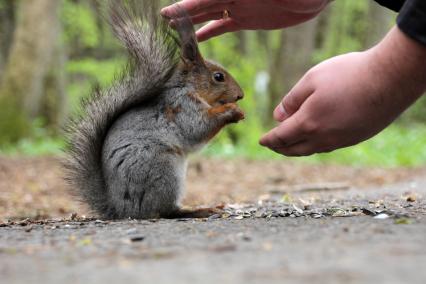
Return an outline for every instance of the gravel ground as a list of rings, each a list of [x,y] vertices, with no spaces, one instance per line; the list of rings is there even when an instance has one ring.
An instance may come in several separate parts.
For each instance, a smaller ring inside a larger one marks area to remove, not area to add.
[[[382,188],[337,190],[322,190],[318,192],[300,192],[291,196],[276,194],[264,195],[256,204],[233,204],[226,206],[223,214],[197,220],[190,219],[146,221],[127,220],[118,222],[85,219],[75,215],[68,219],[38,221],[26,220],[0,223],[0,278],[3,283],[121,283],[131,282],[148,283],[394,283],[426,283],[426,179],[420,177],[407,182],[391,185]]]
[[[360,167],[320,164],[313,165],[289,160],[257,161],[241,159],[226,159],[210,158],[193,156],[189,164],[186,190],[183,203],[188,206],[227,204],[256,201],[259,197],[273,191],[279,191],[291,194],[295,191],[306,189],[306,185],[315,191],[323,183],[343,184],[347,187],[364,188],[373,186],[377,187],[409,180],[413,177],[422,175],[426,176],[426,167],[412,168],[395,168],[391,169],[376,167]],[[87,209],[72,196],[73,189],[66,186],[58,157],[0,157],[0,220],[34,218],[39,219],[67,217],[73,212],[77,212],[81,215],[90,215]]]

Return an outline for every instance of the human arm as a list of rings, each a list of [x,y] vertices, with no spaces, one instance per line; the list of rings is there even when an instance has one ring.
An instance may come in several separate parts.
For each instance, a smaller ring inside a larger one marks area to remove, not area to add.
[[[162,15],[170,18],[176,10],[174,5],[178,5],[187,11],[191,17],[194,24],[212,21],[197,31],[197,37],[199,41],[203,41],[215,36],[230,32],[241,30],[251,30],[266,29],[264,30],[278,29],[293,26],[313,18],[321,12],[331,0],[300,0],[296,1],[290,0],[283,0],[279,1],[273,0],[248,0],[242,1],[220,0],[185,0],[165,8],[161,11]],[[223,19],[223,10],[229,11],[229,18]]]
[[[380,43],[371,49],[360,53],[352,53],[336,57],[323,62],[311,69],[295,86],[277,107],[274,113],[274,118],[281,123],[269,132],[260,140],[261,144],[277,152],[290,156],[299,156],[322,152],[327,152],[340,148],[356,144],[375,135],[387,126],[418,98],[426,91],[426,46],[410,38],[397,27],[394,27]]]

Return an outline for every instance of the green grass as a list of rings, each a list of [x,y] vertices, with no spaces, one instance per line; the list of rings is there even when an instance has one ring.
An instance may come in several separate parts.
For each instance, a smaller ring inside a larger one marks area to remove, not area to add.
[[[62,153],[66,143],[63,139],[59,137],[55,137],[48,132],[43,126],[43,121],[37,118],[32,125],[31,134],[31,138],[22,139],[16,143],[3,145],[0,148],[0,155],[13,156],[29,156],[52,155],[59,155]]]
[[[57,155],[61,155],[65,146],[64,140],[59,138],[48,138],[42,139],[25,139],[20,141],[16,144],[12,145],[7,145],[0,148],[0,154],[7,156],[34,156]]]
[[[392,167],[393,166],[417,166],[426,165],[426,127],[423,125],[413,125],[405,127],[395,125],[390,127],[377,136],[354,147],[339,150],[329,154],[322,154],[306,158],[306,160],[311,160],[315,162],[329,162],[352,165],[371,165]]]
[[[234,158],[247,158],[257,160],[276,159],[297,161],[309,163],[327,163],[360,166],[381,166],[386,167],[409,166],[417,166],[426,165],[426,126],[420,125],[413,125],[409,127],[402,127],[398,125],[393,125],[375,137],[356,146],[338,150],[332,153],[315,155],[309,157],[295,158],[286,158],[258,145],[257,139],[256,135],[251,134],[252,138],[241,141],[239,145],[234,146],[224,138],[216,139],[202,150],[202,155],[217,157]],[[32,156],[49,155],[56,155],[61,154],[65,146],[65,141],[61,138],[53,138],[45,136],[40,129],[39,135],[32,139],[25,139],[14,145],[3,146],[0,150],[0,154],[9,156],[18,155]]]
[[[291,158],[286,158],[280,155],[274,153],[262,147],[257,144],[257,138],[253,137],[245,142],[238,146],[234,146],[221,140],[215,141],[203,150],[204,154],[211,156],[228,157],[244,157],[254,159],[291,159],[295,161],[299,161],[311,163],[327,163],[362,166],[382,166],[386,167],[407,166],[417,166],[426,165],[426,126],[422,125],[401,126],[397,125],[392,125],[377,136],[356,146],[338,150],[331,153],[314,155],[309,157]]]
[[[125,63],[125,58],[117,58],[99,61],[91,58],[85,58],[87,59],[74,60],[67,63],[66,70],[71,79],[67,87],[67,92],[70,99],[69,101],[72,112],[76,110],[82,98],[87,97],[95,84],[99,84],[101,87],[105,87],[109,86],[115,77],[121,70]]]

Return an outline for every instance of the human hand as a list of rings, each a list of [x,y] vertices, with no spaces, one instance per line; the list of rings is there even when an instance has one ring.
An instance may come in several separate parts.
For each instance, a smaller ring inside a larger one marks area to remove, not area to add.
[[[426,89],[426,68],[424,64],[426,57],[426,48],[409,39],[395,27],[384,40],[377,46],[365,52],[347,54],[327,60],[311,69],[295,86],[277,107],[274,112],[274,118],[281,123],[259,140],[261,144],[279,153],[289,156],[299,156],[310,155],[314,153],[327,152],[340,148],[356,144],[371,137],[382,130],[389,124],[421,95]]]
[[[244,29],[253,30],[263,29],[267,30],[284,28],[304,22],[318,15],[330,0],[298,0],[300,1],[284,0],[279,1],[273,0],[246,0],[242,1],[222,0],[184,0],[163,9],[161,12],[162,16],[170,17],[174,16],[175,9],[175,5],[179,5],[185,9],[191,17],[194,24],[212,21],[197,31],[197,37],[199,41],[203,41],[215,36]],[[225,9],[229,12],[229,18],[223,18]]]

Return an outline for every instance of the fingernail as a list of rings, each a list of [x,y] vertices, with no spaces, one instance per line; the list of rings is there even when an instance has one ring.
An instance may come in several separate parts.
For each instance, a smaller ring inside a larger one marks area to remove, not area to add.
[[[169,8],[168,7],[164,7],[166,8],[161,9],[160,14],[163,16],[169,16],[167,15],[168,13]]]
[[[279,110],[283,116],[288,116],[288,114],[285,109],[282,103],[280,103],[279,106]]]
[[[287,117],[288,117],[288,114],[284,108],[281,102],[276,108],[274,111],[274,117],[276,120],[281,122],[282,121]]]
[[[266,135],[264,135],[264,136],[260,138],[259,143],[260,145],[265,146],[266,146],[267,141],[266,140]]]

